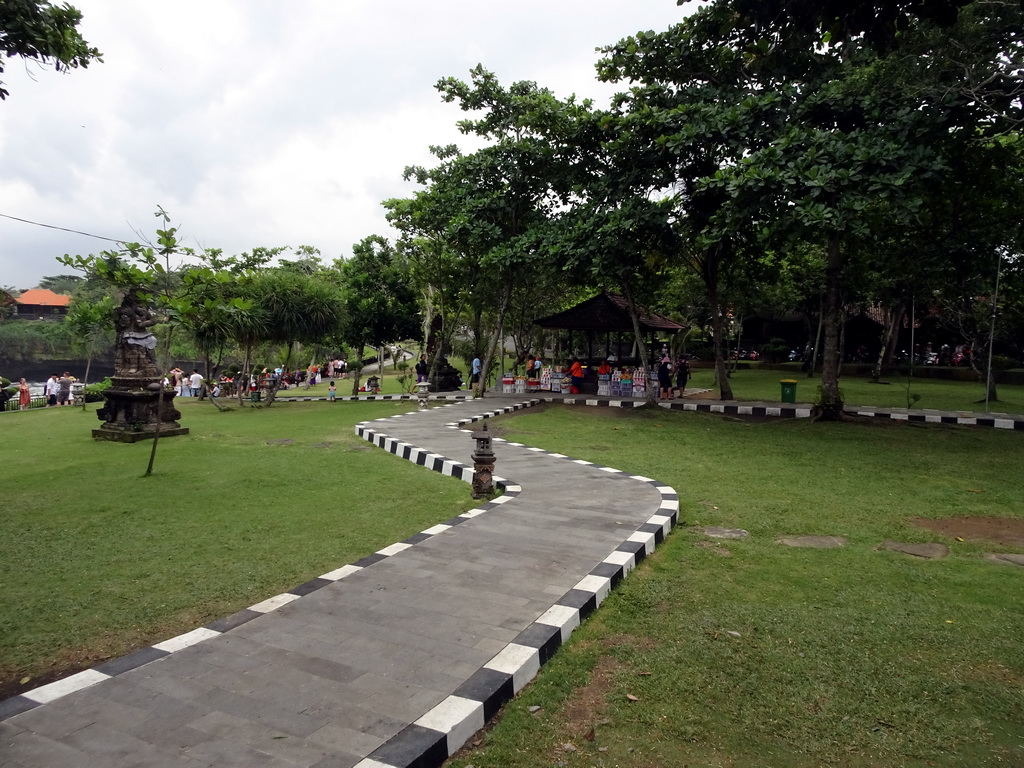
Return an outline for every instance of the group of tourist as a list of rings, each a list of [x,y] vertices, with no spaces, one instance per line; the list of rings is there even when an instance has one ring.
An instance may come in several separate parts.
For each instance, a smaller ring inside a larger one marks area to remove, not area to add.
[[[66,371],[60,375],[55,373],[51,374],[43,386],[43,392],[46,407],[56,407],[74,404],[73,387],[77,379]],[[19,410],[29,410],[32,400],[32,389],[26,378],[22,377],[16,386],[17,399]],[[0,389],[0,393],[4,396],[0,400],[0,410],[4,410],[9,399],[14,397]]]
[[[667,352],[663,352],[657,372],[659,384],[659,395],[660,399],[670,400],[674,399],[674,390],[678,392],[678,397],[682,399],[686,384],[691,374],[690,364],[687,355],[679,356],[674,363]],[[675,386],[673,389],[673,376],[675,380]]]
[[[184,372],[181,368],[176,366],[170,370],[165,378],[164,385],[172,387],[176,396],[187,397],[199,397],[201,393],[203,382],[203,376],[194,368],[192,374],[186,376]]]
[[[55,373],[51,374],[44,386],[44,395],[46,399],[46,407],[64,406],[73,404],[72,395],[72,386],[76,379],[67,370],[60,377]],[[19,403],[21,410],[27,409],[31,396],[27,395],[28,387],[23,377],[19,386]]]

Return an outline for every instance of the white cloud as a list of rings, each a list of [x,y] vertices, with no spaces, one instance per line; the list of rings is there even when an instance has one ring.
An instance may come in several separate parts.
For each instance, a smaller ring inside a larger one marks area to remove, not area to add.
[[[169,211],[190,243],[235,253],[259,246],[313,244],[329,259],[350,255],[352,244],[373,233],[391,236],[379,201],[410,194],[415,187],[400,178],[405,165],[430,163],[429,144],[468,143],[454,125],[463,115],[455,104],[443,104],[432,86],[444,76],[466,79],[470,68],[481,62],[505,83],[530,79],[562,96],[572,93],[604,99],[613,90],[594,80],[595,49],[641,29],[664,29],[687,12],[671,0],[522,0],[514,5],[451,0],[417,4],[408,0],[293,0],[287,3],[254,0],[72,0],[83,13],[82,32],[104,54],[105,62],[62,75],[11,60],[3,76],[11,95],[0,106],[0,213],[115,238],[136,239],[133,229],[151,233],[157,203]],[[0,218],[0,285],[31,287],[44,275],[66,271],[53,259],[64,253],[95,253],[113,244]]]

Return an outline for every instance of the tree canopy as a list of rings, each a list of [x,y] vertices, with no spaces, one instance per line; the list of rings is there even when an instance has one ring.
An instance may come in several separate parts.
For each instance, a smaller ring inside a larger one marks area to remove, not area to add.
[[[83,15],[77,9],[67,4],[54,5],[44,0],[5,0],[0,5],[0,75],[2,75],[9,57],[18,57],[52,65],[59,72],[79,67],[85,68],[93,61],[102,61],[102,55],[98,49],[89,45],[77,29]],[[0,99],[6,99],[8,92],[0,80]]]

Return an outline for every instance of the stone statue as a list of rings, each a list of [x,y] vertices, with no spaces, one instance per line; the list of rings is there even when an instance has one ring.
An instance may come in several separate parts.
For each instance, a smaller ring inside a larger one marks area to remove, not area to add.
[[[117,334],[115,348],[115,369],[111,387],[104,391],[105,405],[96,412],[103,425],[92,433],[95,438],[128,443],[153,438],[157,432],[163,437],[188,434],[188,429],[180,426],[181,413],[173,406],[174,392],[164,385],[164,378],[157,366],[154,351],[158,342],[151,329],[157,323],[138,288],[132,288],[127,291],[120,305],[114,312],[115,329]]]
[[[125,379],[145,379],[151,381],[158,380],[160,375],[156,363],[154,353],[157,343],[155,335],[149,330],[157,322],[135,290],[130,290],[125,296],[121,304],[115,311],[115,327],[117,334],[115,357],[115,377]]]

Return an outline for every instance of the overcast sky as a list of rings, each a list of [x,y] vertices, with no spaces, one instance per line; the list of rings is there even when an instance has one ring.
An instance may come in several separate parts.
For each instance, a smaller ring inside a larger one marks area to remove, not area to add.
[[[102,51],[105,62],[64,74],[12,59],[2,77],[11,95],[0,106],[0,214],[123,240],[153,233],[157,204],[169,211],[186,244],[238,253],[259,246],[315,246],[327,261],[351,255],[352,245],[371,233],[393,238],[379,201],[409,195],[417,187],[401,179],[405,165],[432,163],[428,145],[466,142],[454,125],[463,116],[456,104],[443,104],[433,86],[442,77],[468,78],[469,69],[480,62],[505,84],[530,79],[564,97],[574,93],[605,105],[611,89],[595,80],[596,49],[640,30],[663,30],[693,9],[669,0],[520,0],[512,4],[477,0],[289,0],[71,0],[84,16],[80,28],[87,40]],[[62,254],[97,253],[116,244],[0,218],[0,286],[33,287],[41,277],[70,271],[54,260]]]

